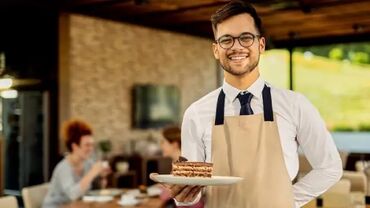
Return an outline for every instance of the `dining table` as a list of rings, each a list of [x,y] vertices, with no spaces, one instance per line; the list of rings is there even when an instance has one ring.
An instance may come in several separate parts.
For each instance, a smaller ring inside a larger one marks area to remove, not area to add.
[[[81,200],[78,200],[68,204],[63,205],[59,208],[161,208],[164,206],[164,202],[158,197],[150,197],[152,198],[148,198],[141,200],[141,201],[138,205],[126,206],[122,206],[118,204],[119,198],[115,198],[115,199],[109,202],[85,202]]]
[[[68,204],[63,205],[59,208],[160,208],[164,207],[164,202],[158,197],[150,197],[142,200],[140,204],[131,206],[122,206],[118,204],[119,198],[115,198],[113,201],[107,202],[85,202],[81,200],[76,201]],[[370,208],[370,204],[366,204],[368,205],[359,206],[357,207],[366,208]],[[325,207],[317,206],[313,206],[313,207],[320,208],[327,208]],[[334,207],[329,207],[332,208]]]
[[[154,196],[146,196],[140,198],[140,203],[135,205],[125,205],[123,206],[119,204],[120,198],[121,200],[121,195],[118,195],[113,198],[113,200],[107,202],[87,201],[82,200],[82,199],[60,206],[60,208],[161,208],[165,206],[165,203],[158,195]],[[313,205],[304,206],[304,208],[327,208],[324,206],[319,206],[323,203],[322,202],[318,202],[322,199],[318,198],[316,203],[311,204]],[[370,208],[370,204],[363,204],[363,205],[356,206],[351,206],[351,208]],[[122,193],[128,193],[134,191],[136,190],[134,189],[130,190],[128,189],[124,189],[123,188]],[[369,201],[369,196],[366,197],[366,202],[368,203]],[[336,208],[331,206],[330,208]],[[337,207],[339,208],[343,208],[343,206],[341,207]]]
[[[152,196],[150,195],[136,193],[137,196],[139,194],[140,198],[136,198],[139,200],[139,203],[134,205],[123,205],[119,204],[119,203],[121,199],[121,194],[117,195],[116,196],[112,196],[113,198],[112,200],[104,202],[94,201],[88,201],[81,199],[59,206],[59,208],[160,208],[164,207],[165,203],[166,202],[161,199],[160,199],[159,195]],[[126,194],[131,192],[135,194],[135,190],[138,192],[138,190],[136,189],[122,189],[122,194]]]

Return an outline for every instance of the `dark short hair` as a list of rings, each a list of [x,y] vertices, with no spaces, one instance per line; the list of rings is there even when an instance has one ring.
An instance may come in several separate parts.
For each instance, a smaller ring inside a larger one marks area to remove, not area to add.
[[[69,151],[72,151],[72,144],[74,143],[78,145],[79,145],[83,136],[92,135],[92,130],[90,126],[85,122],[80,120],[78,120],[74,119],[76,120],[71,120],[64,123],[63,134],[64,134],[65,142],[66,146]]]
[[[215,37],[216,35],[217,29],[217,25],[221,23],[225,20],[233,16],[239,15],[240,14],[245,13],[249,14],[253,18],[255,25],[256,28],[260,34],[258,35],[263,35],[264,30],[263,32],[262,22],[255,9],[252,5],[242,0],[232,0],[215,12],[211,17],[212,27],[214,34]]]
[[[164,138],[170,143],[177,143],[180,149],[181,149],[181,129],[179,127],[175,126],[169,126],[164,129],[162,133]]]

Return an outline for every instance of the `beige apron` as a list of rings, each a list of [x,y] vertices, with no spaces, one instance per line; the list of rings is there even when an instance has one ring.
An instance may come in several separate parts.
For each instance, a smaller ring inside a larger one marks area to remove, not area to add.
[[[224,117],[224,106],[225,94],[221,91],[218,101],[216,113],[216,121],[212,131],[212,161],[214,164],[213,175],[222,176],[236,176],[243,177],[244,180],[235,185],[225,186],[209,186],[207,190],[207,208],[290,208],[294,207],[294,200],[292,189],[292,183],[288,174],[285,164],[278,131],[277,124],[272,111],[270,88],[265,86],[263,90],[263,95],[264,113],[262,114]]]

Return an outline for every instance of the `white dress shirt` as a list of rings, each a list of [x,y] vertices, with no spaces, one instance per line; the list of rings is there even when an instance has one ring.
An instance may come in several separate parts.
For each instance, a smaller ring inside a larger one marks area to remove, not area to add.
[[[316,108],[301,94],[288,90],[276,88],[267,84],[271,87],[272,107],[275,114],[283,153],[286,166],[291,180],[295,178],[298,172],[299,165],[298,156],[298,148],[299,146],[314,169],[294,185],[293,190],[295,198],[296,207],[300,207],[314,198],[320,195],[339,180],[342,174],[342,165],[340,157],[336,147],[330,134],[326,129],[325,124]],[[211,156],[212,128],[214,125],[217,101],[221,88],[218,88],[192,104],[185,112],[182,125],[182,156],[186,157],[189,161],[211,161]],[[236,97],[241,91],[224,81],[222,88],[225,94],[225,116],[239,115],[241,106],[239,101]],[[265,82],[260,76],[246,91],[254,94],[250,104],[255,115],[263,112],[263,107],[262,92]]]

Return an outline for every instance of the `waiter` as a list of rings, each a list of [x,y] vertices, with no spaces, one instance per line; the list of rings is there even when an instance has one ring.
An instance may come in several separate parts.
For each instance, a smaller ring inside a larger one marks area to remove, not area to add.
[[[265,39],[262,33],[262,23],[255,9],[249,4],[242,1],[230,1],[213,15],[211,19],[215,40],[213,47],[214,56],[220,63],[224,71],[224,82],[221,88],[215,90],[192,104],[185,112],[182,127],[182,155],[191,161],[205,161],[214,163],[213,175],[235,176],[244,177],[243,181],[235,185],[227,186],[211,186],[207,188],[207,201],[206,206],[210,208],[299,208],[324,192],[339,180],[342,175],[342,163],[335,145],[319,113],[311,103],[301,94],[287,90],[275,88],[264,81],[260,76],[258,65],[260,56],[265,51]],[[178,205],[186,206],[196,203],[201,196],[201,187],[173,185],[169,187]],[[291,184],[299,169],[298,156],[298,146],[302,149],[313,170],[295,184]]]

